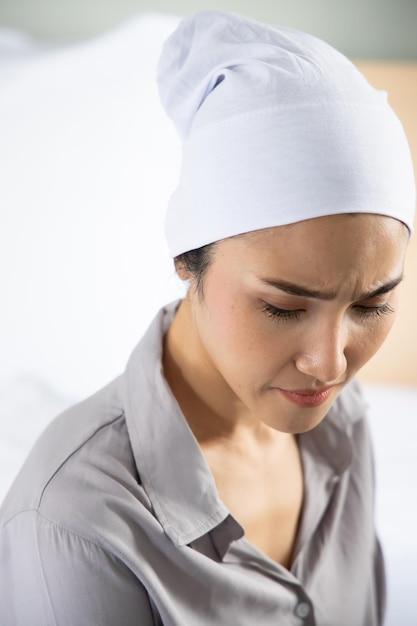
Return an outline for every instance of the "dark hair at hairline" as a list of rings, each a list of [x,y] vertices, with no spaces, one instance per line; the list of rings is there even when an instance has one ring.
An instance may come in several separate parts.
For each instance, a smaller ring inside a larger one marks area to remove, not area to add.
[[[210,265],[216,243],[214,242],[198,248],[182,253],[174,258],[174,262],[176,269],[183,268],[190,274],[195,282],[195,288],[201,297],[203,294],[203,279]]]
[[[216,241],[206,245],[180,254],[174,257],[174,263],[177,271],[182,268],[191,275],[196,289],[201,298],[203,295],[203,280],[206,273],[210,266],[212,260],[215,247],[218,242]],[[258,231],[252,231],[245,233],[234,235],[232,238],[245,237],[270,229],[261,229]],[[359,212],[350,212],[348,213],[334,214],[343,217],[356,217],[363,214]],[[281,225],[278,227],[285,228],[294,225],[291,223],[286,225]],[[407,224],[402,225],[408,230]]]

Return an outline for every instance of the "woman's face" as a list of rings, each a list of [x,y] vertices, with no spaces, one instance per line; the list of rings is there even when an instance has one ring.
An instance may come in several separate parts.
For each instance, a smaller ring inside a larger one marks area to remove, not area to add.
[[[191,308],[190,343],[198,364],[200,379],[208,381],[213,392],[222,398],[223,406],[233,414],[251,415],[279,431],[294,433],[308,431],[321,421],[344,386],[375,353],[386,337],[394,321],[398,304],[398,286],[402,277],[408,232],[401,222],[387,217],[362,214],[323,217],[220,241],[215,248],[212,262],[204,278],[202,296],[191,286],[187,299]]]

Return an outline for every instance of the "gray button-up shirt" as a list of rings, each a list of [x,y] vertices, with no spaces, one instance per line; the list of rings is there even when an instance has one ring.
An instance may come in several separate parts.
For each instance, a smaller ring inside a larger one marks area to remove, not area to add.
[[[210,469],[164,378],[161,363],[162,339],[175,311],[175,303],[161,311],[131,357],[125,373],[101,391],[58,417],[39,439],[6,498],[0,512],[0,626],[206,626],[282,626],[286,625],[371,626],[381,623],[383,600],[383,564],[373,525],[373,475],[370,443],[363,402],[355,385],[347,386],[319,427],[299,437],[305,484],[305,496],[292,567],[290,571],[268,558],[245,539],[243,529],[220,501]]]

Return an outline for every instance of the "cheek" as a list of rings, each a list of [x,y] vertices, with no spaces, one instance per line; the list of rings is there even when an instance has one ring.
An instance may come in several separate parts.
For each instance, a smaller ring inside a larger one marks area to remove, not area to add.
[[[251,344],[250,327],[247,317],[238,302],[230,302],[230,298],[225,298],[220,295],[210,300],[208,311],[208,327],[210,335],[215,343],[217,348],[224,352],[229,351],[234,354],[244,351]]]
[[[221,355],[223,362],[232,362],[234,367],[239,369],[247,359],[259,355],[267,356],[266,350],[270,337],[265,331],[263,324],[265,324],[262,312],[255,307],[253,302],[244,297],[241,289],[233,289],[231,285],[225,285],[224,288],[207,290],[205,294],[205,309],[203,325],[200,330],[204,337],[210,352]]]
[[[375,355],[386,339],[395,321],[395,314],[390,314],[383,318],[377,319],[370,329],[363,333],[359,333],[355,340],[354,349],[354,367],[356,371],[363,366]]]

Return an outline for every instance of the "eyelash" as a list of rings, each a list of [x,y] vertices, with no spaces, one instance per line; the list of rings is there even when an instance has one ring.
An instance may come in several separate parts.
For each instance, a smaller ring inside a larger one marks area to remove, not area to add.
[[[275,307],[267,303],[264,303],[262,310],[265,314],[274,319],[282,321],[294,320],[298,320],[303,310],[288,310]],[[361,318],[379,317],[391,314],[395,312],[393,308],[388,303],[382,304],[384,305],[373,307],[369,307],[357,304],[355,308],[359,311]]]
[[[274,319],[279,320],[298,320],[301,312],[301,310],[287,310],[278,308],[271,305],[267,303],[264,303],[262,310],[266,315]]]
[[[356,307],[359,311],[361,316],[366,318],[367,317],[379,317],[385,315],[391,314],[395,312],[393,308],[387,303],[383,304],[383,305],[375,307],[369,307],[357,305]]]

